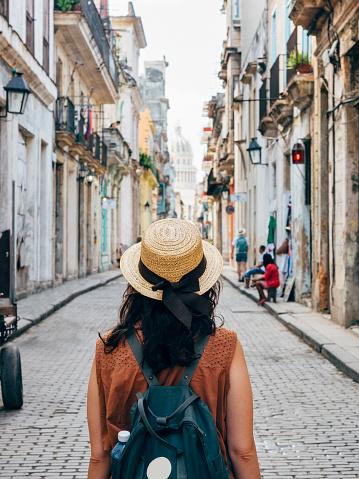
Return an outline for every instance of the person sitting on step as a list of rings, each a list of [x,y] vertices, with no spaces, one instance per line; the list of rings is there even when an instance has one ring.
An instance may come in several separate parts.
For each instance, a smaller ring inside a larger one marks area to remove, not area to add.
[[[275,261],[269,253],[263,255],[263,261],[265,269],[265,273],[260,277],[254,280],[253,281],[258,291],[259,295],[259,300],[257,304],[260,305],[268,300],[264,292],[265,289],[276,288],[280,285],[279,273],[277,265],[273,262]]]
[[[264,245],[261,245],[259,249],[260,254],[258,263],[251,269],[246,271],[244,275],[245,281],[245,288],[249,288],[250,282],[250,277],[253,275],[260,274],[262,275],[265,271],[265,269],[263,263],[263,258],[266,248]]]

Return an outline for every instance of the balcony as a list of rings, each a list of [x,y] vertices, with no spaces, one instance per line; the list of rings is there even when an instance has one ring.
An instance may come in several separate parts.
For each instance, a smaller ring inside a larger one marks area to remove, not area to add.
[[[295,26],[302,26],[306,30],[312,32],[322,26],[325,20],[328,16],[330,12],[329,6],[327,0],[291,0],[289,8],[289,17],[293,22]],[[335,1],[331,3],[335,3]]]
[[[100,136],[96,133],[92,133],[89,138],[88,146],[88,150],[91,154],[92,155],[94,160],[101,161],[101,141]]]
[[[81,11],[54,11],[54,23],[56,34],[56,38],[66,51],[70,58],[75,58],[86,66],[83,77],[83,81],[87,84],[88,88],[93,91],[93,96],[96,102],[103,103],[113,103],[116,101],[119,82],[118,70],[103,28],[102,21],[93,0],[81,0]]]
[[[69,146],[69,152],[74,156],[78,155],[84,161],[88,161],[93,158],[88,150],[88,139],[86,133],[87,130],[86,121],[83,115],[81,113],[75,120],[75,142]]]
[[[103,142],[101,140],[101,159],[100,161],[102,166],[106,168],[107,168],[108,164],[108,150],[107,145]]]
[[[273,119],[270,115],[265,115],[261,120],[258,129],[263,137],[271,138],[275,138],[278,134],[278,129]]]
[[[285,93],[289,101],[290,105],[298,108],[302,111],[309,107],[313,99],[314,91],[314,73],[303,73],[294,75],[292,79],[288,85]]]
[[[56,100],[55,119],[56,142],[58,143],[61,148],[72,145],[76,139],[75,134],[75,109],[73,104],[68,97],[61,97]]]
[[[126,175],[130,170],[130,156],[129,152],[128,147],[121,134],[117,128],[111,127],[103,130],[103,139],[104,143],[108,145],[107,154],[107,159],[108,165],[115,165],[119,171]]]
[[[275,123],[280,125],[284,130],[289,126],[293,119],[293,106],[287,97],[284,94],[281,98],[277,99],[270,110],[271,116],[275,121]]]

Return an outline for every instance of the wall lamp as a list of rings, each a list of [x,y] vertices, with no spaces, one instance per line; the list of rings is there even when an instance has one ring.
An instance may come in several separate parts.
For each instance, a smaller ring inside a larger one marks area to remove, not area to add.
[[[7,118],[7,113],[18,114],[22,114],[24,113],[28,97],[31,92],[26,82],[22,77],[23,73],[12,70],[13,77],[10,81],[4,88],[6,92],[6,111],[5,115],[0,115],[0,118]]]
[[[95,175],[93,170],[90,170],[87,175],[87,184],[89,187],[93,183]]]
[[[148,201],[147,201],[145,205],[144,206],[146,212],[149,212],[150,210],[150,205]]]
[[[228,187],[225,184],[221,189],[222,199],[225,201],[227,201],[229,196],[230,191]]]
[[[262,148],[257,142],[257,138],[256,137],[251,139],[251,141],[248,148],[247,149],[251,162],[253,165],[257,165],[262,164],[267,166],[268,164],[262,162],[261,152]]]
[[[88,169],[86,164],[84,164],[80,167],[79,172],[79,174],[78,181],[82,182],[88,174]]]

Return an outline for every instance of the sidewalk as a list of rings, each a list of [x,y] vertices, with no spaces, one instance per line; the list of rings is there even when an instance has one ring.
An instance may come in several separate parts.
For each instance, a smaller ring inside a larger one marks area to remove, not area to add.
[[[49,316],[78,296],[105,285],[110,282],[115,280],[123,275],[120,270],[116,269],[93,275],[83,278],[67,282],[57,287],[49,289],[37,294],[34,294],[24,299],[17,302],[19,319],[18,324],[17,331],[10,335],[10,340],[20,335],[25,331]]]
[[[282,298],[277,298],[277,303],[269,302],[264,303],[264,307],[283,324],[298,336],[315,350],[320,353],[330,361],[340,370],[355,381],[359,383],[359,327],[355,327],[351,329],[346,329],[330,320],[330,316],[319,313],[301,304],[293,302],[289,302],[285,303]],[[222,277],[243,294],[257,302],[258,300],[258,294],[256,289],[244,289],[244,283],[239,283],[237,274],[228,264],[223,267]]]

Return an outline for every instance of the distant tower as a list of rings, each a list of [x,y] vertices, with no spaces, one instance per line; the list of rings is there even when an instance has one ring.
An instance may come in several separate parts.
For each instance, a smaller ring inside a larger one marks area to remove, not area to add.
[[[170,158],[176,172],[176,178],[174,188],[176,192],[180,193],[184,206],[184,219],[191,221],[195,220],[193,217],[195,208],[196,178],[197,169],[193,165],[193,159],[192,150],[190,144],[182,135],[180,126],[177,126],[175,130],[175,135],[170,140],[169,146]]]

